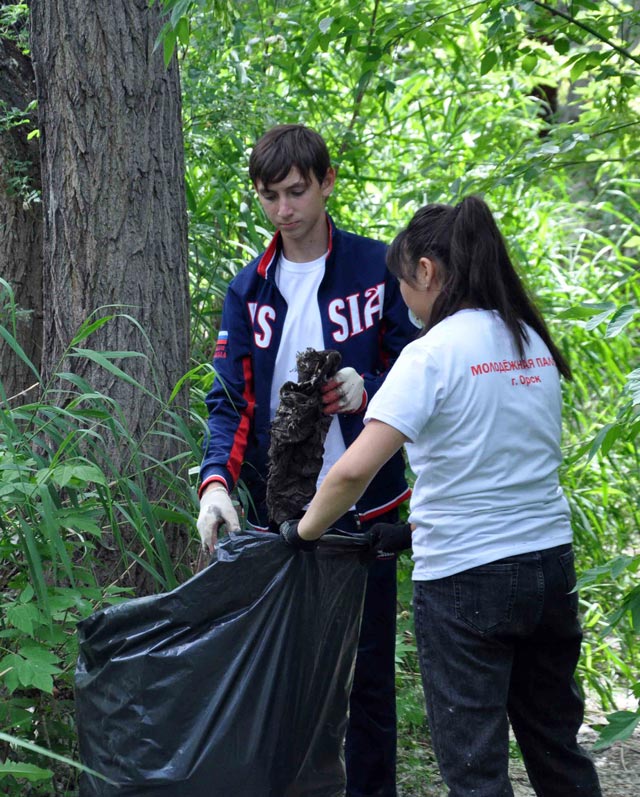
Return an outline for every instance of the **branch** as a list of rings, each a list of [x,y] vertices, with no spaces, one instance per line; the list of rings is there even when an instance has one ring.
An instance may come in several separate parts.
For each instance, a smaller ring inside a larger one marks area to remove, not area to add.
[[[546,3],[537,0],[533,0],[535,5],[547,11],[553,16],[559,16],[569,22],[588,33],[620,54],[640,65],[640,57],[635,56],[626,49],[617,45],[605,37],[589,25],[573,17],[568,13],[562,10],[553,8]]]
[[[40,383],[35,383],[16,394],[6,399],[8,403],[27,394],[31,391],[40,386]]]
[[[370,81],[370,76],[363,82],[361,87],[357,94],[351,119],[346,131],[336,159],[338,162],[346,150],[349,136],[354,128],[359,115],[363,99]],[[375,0],[372,18],[367,40],[367,53],[372,45],[374,36],[380,0]]]

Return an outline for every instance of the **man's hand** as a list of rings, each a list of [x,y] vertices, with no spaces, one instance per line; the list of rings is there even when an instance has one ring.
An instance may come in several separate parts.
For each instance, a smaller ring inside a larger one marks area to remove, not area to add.
[[[280,535],[285,542],[294,548],[304,551],[312,551],[318,546],[318,539],[308,540],[301,538],[298,531],[298,520],[286,520],[280,526]]]
[[[371,541],[371,548],[373,552],[383,552],[387,553],[398,552],[411,548],[411,539],[412,531],[411,524],[407,523],[386,523],[382,522],[373,525],[369,531],[364,534]]]
[[[366,396],[363,379],[352,367],[345,367],[340,370],[322,386],[323,413],[328,415],[338,413],[353,413],[362,410],[366,403]]]
[[[203,545],[213,554],[217,543],[219,528],[225,523],[228,532],[237,531],[241,528],[238,516],[225,486],[218,482],[214,482],[207,487],[200,500],[200,510],[196,525]]]

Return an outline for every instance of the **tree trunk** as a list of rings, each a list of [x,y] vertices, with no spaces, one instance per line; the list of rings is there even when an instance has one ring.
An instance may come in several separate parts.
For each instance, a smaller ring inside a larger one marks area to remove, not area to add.
[[[34,74],[29,59],[13,41],[1,38],[0,43],[0,140],[0,276],[9,284],[16,310],[11,307],[10,293],[4,288],[0,288],[0,321],[14,336],[36,370],[40,370],[42,343],[42,210],[40,202],[40,165],[37,139],[26,139],[30,125],[20,124],[30,117],[20,115],[35,98]],[[0,380],[11,407],[37,397],[28,387],[38,383],[35,374],[2,339],[0,343]]]
[[[107,3],[82,0],[31,0],[31,35],[40,122],[44,218],[44,327],[43,376],[48,381],[60,370],[73,372],[89,382],[94,389],[116,401],[124,413],[131,438],[141,444],[149,465],[170,460],[178,451],[179,443],[170,435],[154,434],[162,406],[188,367],[189,319],[186,218],[180,86],[176,58],[166,70],[160,47],[154,53],[154,43],[162,23],[158,2],[150,8],[148,0],[113,0]],[[95,364],[90,358],[68,357],[68,347],[84,321],[105,316],[115,316],[78,345],[96,351],[136,351],[146,356],[116,360],[116,364],[159,400]],[[110,467],[126,469],[130,451],[123,440],[109,440],[106,453]],[[170,552],[177,558],[186,543],[186,530],[167,529]],[[147,497],[153,500],[165,489],[153,476],[145,487]],[[110,551],[101,552],[101,560],[106,566]]]

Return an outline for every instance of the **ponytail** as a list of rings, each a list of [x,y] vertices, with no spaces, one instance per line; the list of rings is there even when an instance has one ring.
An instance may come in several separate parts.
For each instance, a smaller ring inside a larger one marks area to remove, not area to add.
[[[416,213],[405,230],[401,232],[391,244],[387,257],[388,269],[399,278],[411,284],[415,282],[415,270],[420,257],[432,258],[439,267],[442,288],[432,308],[426,331],[464,306],[498,311],[510,332],[519,355],[523,358],[525,345],[529,342],[525,324],[537,332],[550,350],[560,373],[571,380],[571,369],[554,342],[542,317],[511,262],[506,245],[488,205],[478,196],[468,196],[455,206],[436,204],[427,205]]]

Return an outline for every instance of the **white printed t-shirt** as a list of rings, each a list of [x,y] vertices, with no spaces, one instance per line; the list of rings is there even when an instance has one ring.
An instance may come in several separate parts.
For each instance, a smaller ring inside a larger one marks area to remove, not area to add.
[[[558,468],[561,461],[561,395],[559,374],[547,347],[534,330],[527,327],[530,340],[522,360],[517,353],[510,333],[496,312],[472,309],[462,310],[440,322],[424,336],[406,346],[369,406],[364,420],[378,419],[400,431],[412,442],[405,444],[409,463],[417,477],[410,504],[410,521],[416,525],[412,540],[415,580],[434,580],[512,555],[553,547],[571,541],[570,511],[558,480]]]
[[[290,261],[281,254],[276,273],[276,283],[288,306],[279,348],[277,353],[271,390],[270,411],[272,421],[278,406],[280,387],[287,381],[297,382],[296,355],[307,348],[319,350],[325,349],[321,317],[317,297],[318,289],[325,272],[326,254],[313,261],[302,263]],[[337,415],[333,416],[325,441],[323,463],[317,482],[318,488],[329,469],[345,450],[345,446]]]

